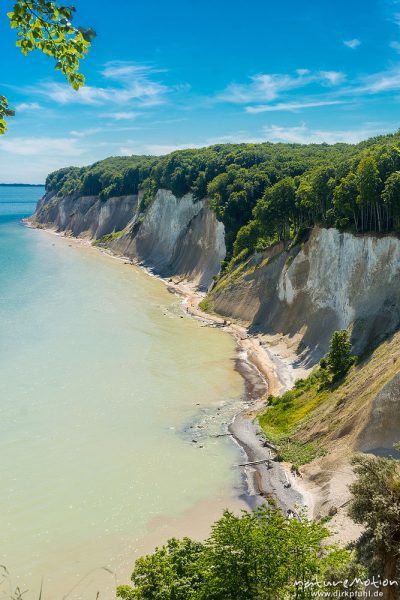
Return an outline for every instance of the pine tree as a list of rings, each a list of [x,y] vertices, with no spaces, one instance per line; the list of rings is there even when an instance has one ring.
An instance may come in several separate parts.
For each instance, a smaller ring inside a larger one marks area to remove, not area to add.
[[[326,358],[326,365],[332,376],[332,380],[334,381],[344,376],[354,362],[354,358],[351,353],[351,344],[347,330],[340,330],[334,332],[331,339],[330,350]]]

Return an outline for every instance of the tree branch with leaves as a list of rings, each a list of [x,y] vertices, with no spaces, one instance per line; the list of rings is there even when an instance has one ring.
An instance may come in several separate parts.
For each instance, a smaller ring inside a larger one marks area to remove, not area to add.
[[[55,69],[62,72],[73,89],[77,90],[84,85],[85,79],[83,74],[79,72],[80,62],[86,55],[96,34],[93,29],[74,26],[72,22],[76,8],[69,6],[62,6],[48,0],[18,0],[15,4],[13,10],[7,14],[12,28],[17,30],[17,39],[16,44],[25,56],[35,50],[39,50],[55,60]],[[9,105],[6,96],[0,96],[0,134],[4,134],[7,128],[6,119],[16,114]]]

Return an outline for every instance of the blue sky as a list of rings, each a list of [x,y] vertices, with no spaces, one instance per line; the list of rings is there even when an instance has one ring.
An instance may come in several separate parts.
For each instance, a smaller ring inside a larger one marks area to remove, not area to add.
[[[51,60],[35,52],[25,59],[14,46],[15,33],[10,30],[4,13],[11,7],[3,5],[0,53],[8,59],[2,62],[0,89],[17,110],[17,116],[11,120],[7,135],[0,138],[0,181],[43,182],[48,172],[63,166],[87,164],[111,155],[130,154],[162,154],[178,148],[201,146],[219,142],[266,141],[325,142],[354,141],[400,128],[400,0],[284,0],[279,2],[268,0],[205,0],[201,2],[148,0],[144,2],[97,0],[76,0],[76,24],[94,27],[98,35],[88,56],[81,65],[88,85],[78,93],[71,91],[60,74],[55,72]]]

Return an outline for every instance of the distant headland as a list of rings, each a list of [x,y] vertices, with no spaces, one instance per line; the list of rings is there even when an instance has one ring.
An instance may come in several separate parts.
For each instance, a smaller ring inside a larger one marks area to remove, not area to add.
[[[44,184],[38,184],[18,183],[0,183],[0,187],[44,187]]]

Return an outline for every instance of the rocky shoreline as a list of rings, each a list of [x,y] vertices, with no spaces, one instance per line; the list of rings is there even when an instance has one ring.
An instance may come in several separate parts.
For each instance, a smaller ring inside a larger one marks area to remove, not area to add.
[[[300,479],[290,469],[290,465],[274,460],[276,453],[271,445],[267,441],[256,419],[258,412],[265,404],[268,393],[281,393],[290,387],[297,378],[305,375],[305,369],[294,369],[295,354],[285,359],[268,349],[262,336],[249,334],[245,325],[231,322],[217,315],[211,315],[202,311],[198,305],[204,296],[185,281],[159,278],[166,283],[169,291],[181,297],[188,314],[212,327],[219,327],[233,336],[237,345],[236,368],[244,380],[245,386],[242,410],[235,415],[228,427],[228,431],[240,448],[244,456],[241,466],[250,498],[254,497],[253,505],[262,503],[267,499],[273,499],[283,512],[292,514],[304,509],[309,511],[313,504],[309,492],[302,488]]]

